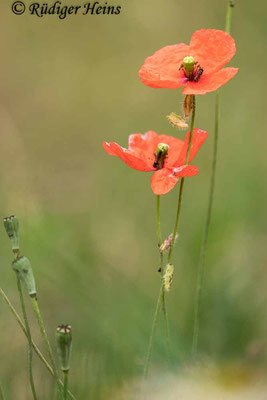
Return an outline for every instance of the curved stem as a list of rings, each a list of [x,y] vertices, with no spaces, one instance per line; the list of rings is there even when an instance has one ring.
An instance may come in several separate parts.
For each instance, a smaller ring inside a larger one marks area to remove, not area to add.
[[[215,107],[215,119],[213,156],[212,167],[208,205],[201,247],[197,274],[196,293],[194,311],[194,326],[193,330],[192,353],[192,357],[195,359],[197,355],[198,349],[200,318],[201,299],[202,295],[203,286],[205,270],[205,262],[208,238],[213,204],[215,186],[215,182],[217,162],[218,143],[219,127],[219,117],[220,99],[220,95],[218,92],[216,96]],[[232,16],[232,10],[234,6],[234,1],[228,1],[227,15],[226,20],[226,32],[230,33],[231,22]]]
[[[64,400],[67,400],[68,388],[68,383],[69,371],[64,371],[64,383],[63,396]]]
[[[176,217],[172,238],[172,240],[168,255],[168,265],[171,261],[173,250],[176,234],[178,229],[181,210],[182,203],[182,199],[184,184],[184,179],[186,178],[181,178],[179,193],[177,209]],[[190,129],[189,143],[188,145],[186,157],[186,164],[188,164],[191,147],[192,142],[194,125],[195,121],[195,116],[196,108],[195,101],[195,97],[193,94],[193,106],[191,122]]]
[[[58,388],[58,389],[61,394],[61,387],[59,378],[52,350],[47,334],[45,328],[41,315],[38,303],[35,295],[33,298],[32,296],[32,303],[33,307],[39,327],[48,353],[52,368],[53,372]]]
[[[20,317],[10,301],[6,294],[3,290],[4,289],[0,288],[0,294],[12,313],[27,338],[27,334],[26,329]],[[39,358],[43,363],[52,376],[54,376],[54,372],[53,372],[52,368],[41,352],[38,347],[32,339],[32,346],[35,352]],[[69,391],[68,392],[69,398],[73,399],[71,400],[76,400],[75,396]],[[63,382],[59,379],[61,387],[63,388]]]
[[[26,335],[28,339],[28,347],[29,367],[29,376],[32,393],[34,400],[37,400],[37,397],[34,383],[32,365],[33,354],[32,347],[32,341],[30,329],[24,299],[21,284],[19,277],[17,275],[17,285],[19,293],[20,300],[22,311],[23,316],[25,324],[26,331]]]

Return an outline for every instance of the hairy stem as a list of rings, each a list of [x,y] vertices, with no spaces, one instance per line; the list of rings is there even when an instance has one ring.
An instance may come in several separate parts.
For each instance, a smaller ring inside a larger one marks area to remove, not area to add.
[[[64,400],[67,400],[68,386],[69,371],[65,371],[67,372],[64,372],[64,392],[63,390],[64,397],[63,395]]]
[[[218,145],[219,123],[220,96],[219,91],[216,96],[215,107],[215,116],[214,139],[212,170],[210,184],[209,197],[206,218],[203,235],[198,266],[197,275],[196,291],[194,311],[194,326],[193,331],[192,352],[192,356],[194,360],[197,356],[198,350],[199,332],[200,324],[200,320],[201,302],[203,287],[205,271],[205,263],[209,231],[210,227],[211,217],[213,205],[216,173],[217,161]],[[234,6],[234,1],[228,1],[227,15],[226,20],[226,32],[230,34],[231,21],[232,17],[232,10]]]
[[[37,397],[34,382],[33,375],[32,362],[33,358],[32,341],[30,328],[27,315],[21,284],[19,277],[17,275],[17,284],[20,300],[22,311],[23,316],[26,330],[26,335],[28,339],[28,347],[29,367],[29,377],[33,398],[35,400],[37,400]]]
[[[175,239],[179,224],[181,209],[182,204],[182,200],[184,184],[184,179],[186,178],[181,178],[179,193],[178,200],[177,210],[174,228],[172,238],[172,240],[168,255],[168,265],[171,261],[173,250]],[[194,125],[195,121],[195,115],[196,109],[195,100],[195,96],[193,96],[193,106],[191,122],[190,129],[189,143],[187,151],[186,160],[186,164],[188,164],[191,147],[192,142]]]

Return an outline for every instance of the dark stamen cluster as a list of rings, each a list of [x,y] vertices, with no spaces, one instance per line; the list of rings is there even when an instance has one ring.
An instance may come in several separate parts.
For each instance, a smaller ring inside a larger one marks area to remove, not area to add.
[[[181,70],[184,71],[185,74],[189,81],[191,81],[198,82],[200,78],[204,71],[204,70],[200,65],[198,62],[195,62],[194,68],[192,72],[187,73],[185,69],[184,64],[181,64],[179,71]]]

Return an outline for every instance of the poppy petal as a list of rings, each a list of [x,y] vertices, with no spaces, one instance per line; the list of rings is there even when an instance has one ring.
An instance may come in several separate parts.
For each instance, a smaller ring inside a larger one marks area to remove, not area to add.
[[[136,156],[142,159],[149,161],[151,165],[153,164],[154,160],[154,155],[158,143],[158,139],[159,137],[157,133],[153,131],[148,131],[143,135],[139,133],[133,134],[130,135],[128,141],[128,149],[133,152]]]
[[[167,46],[166,46],[157,51],[151,56],[147,58],[142,66],[139,71],[139,76],[143,83],[150,87],[155,88],[163,88],[176,89],[184,86],[186,82],[183,71],[179,71],[179,69],[185,56],[189,55],[189,46],[183,43]]]
[[[200,65],[204,70],[204,72],[208,73],[215,72],[219,70],[230,61],[236,52],[235,41],[229,34],[224,31],[212,29],[203,29],[197,31],[192,35],[190,45],[190,53]]]
[[[225,84],[234,77],[237,73],[239,69],[238,68],[228,67],[229,68],[224,68],[217,72],[207,75],[203,75],[198,82],[189,82],[185,88],[183,89],[182,94],[194,94],[198,95],[203,94],[217,90],[220,87]]]
[[[184,165],[176,168],[164,168],[155,172],[151,178],[151,187],[153,191],[156,195],[162,195],[167,193],[174,188],[180,177],[185,177],[197,175],[199,171],[196,166],[188,165]]]
[[[128,150],[120,146],[116,143],[112,142],[111,143],[105,142],[103,142],[103,146],[107,153],[111,155],[119,157],[120,159],[130,167],[136,170],[143,171],[150,171],[154,170],[153,168],[148,165],[145,161],[139,158],[134,155]]]
[[[177,157],[181,152],[183,148],[184,144],[184,141],[178,138],[166,135],[159,135],[158,140],[159,138],[159,143],[165,143],[169,145],[169,148],[166,160],[165,161],[164,166],[168,168],[168,167],[172,167],[177,159]]]
[[[193,134],[191,146],[189,161],[189,163],[191,162],[198,152],[200,148],[207,138],[209,132],[196,128],[193,130]],[[181,166],[179,165],[184,165],[186,161],[187,151],[189,143],[190,135],[190,131],[188,131],[184,142],[183,148],[177,160],[174,164],[174,167]]]

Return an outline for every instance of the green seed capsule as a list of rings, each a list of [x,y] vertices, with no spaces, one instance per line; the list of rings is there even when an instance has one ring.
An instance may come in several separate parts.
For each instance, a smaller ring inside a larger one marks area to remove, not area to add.
[[[23,256],[16,259],[12,262],[12,267],[13,269],[17,274],[19,278],[23,283],[24,284],[29,295],[32,297],[36,296],[37,291],[36,290],[35,280],[34,277],[31,265],[29,259]]]
[[[70,360],[72,345],[72,330],[70,325],[59,325],[56,331],[56,343],[57,351],[62,371],[64,372],[68,372],[70,368]]]
[[[15,254],[18,254],[19,252],[20,232],[19,229],[19,222],[16,216],[10,216],[3,219],[5,229],[11,242],[12,250]]]

